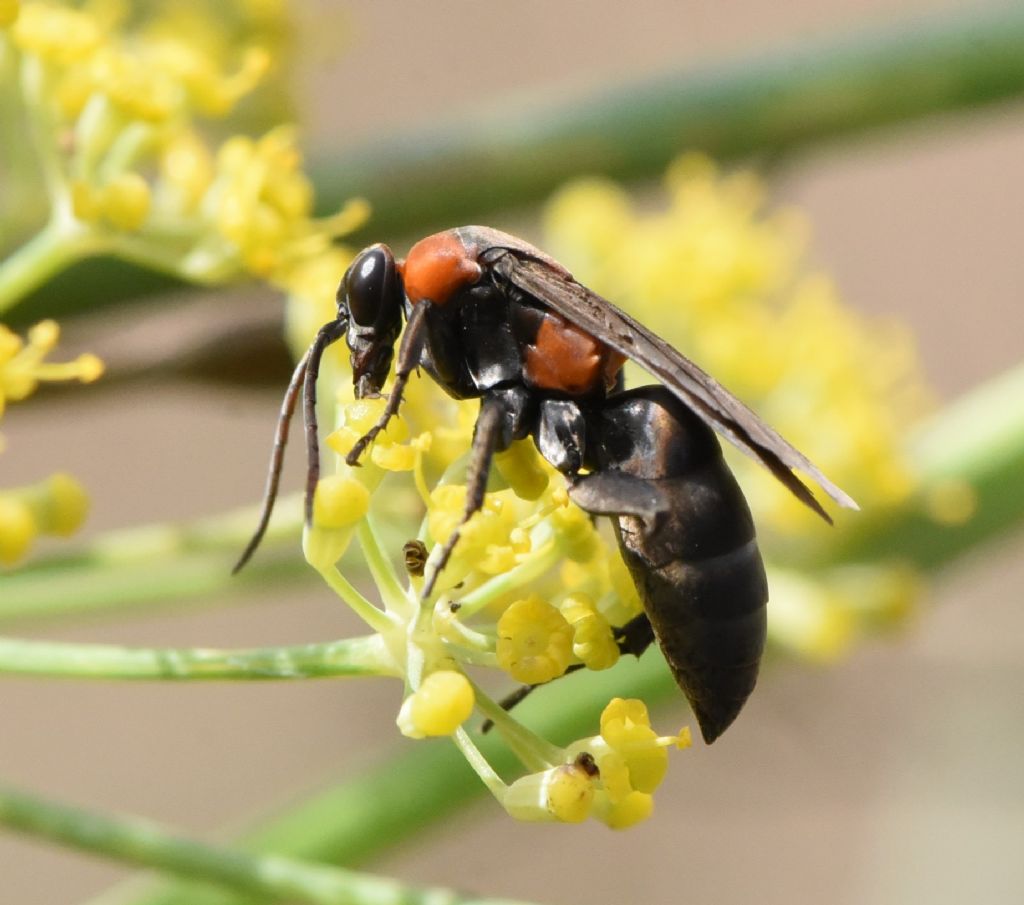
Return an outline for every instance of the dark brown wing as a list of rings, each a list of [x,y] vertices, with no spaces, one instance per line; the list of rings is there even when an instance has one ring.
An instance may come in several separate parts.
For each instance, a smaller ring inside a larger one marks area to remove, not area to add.
[[[833,483],[812,463],[713,378],[662,339],[605,299],[541,261],[522,256],[511,249],[493,261],[493,269],[508,281],[604,343],[637,363],[659,380],[738,449],[761,462],[800,500],[828,521],[833,521],[808,488],[790,469],[798,469],[811,477],[839,505],[852,509],[859,508],[853,499]]]

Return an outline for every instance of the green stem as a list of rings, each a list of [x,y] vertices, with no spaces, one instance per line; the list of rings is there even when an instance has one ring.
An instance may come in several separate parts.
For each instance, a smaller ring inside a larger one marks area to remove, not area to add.
[[[370,227],[376,237],[437,225],[479,221],[480,216],[541,200],[565,181],[583,174],[600,174],[619,179],[651,178],[682,150],[702,150],[721,160],[786,153],[825,141],[939,114],[982,107],[1024,94],[1024,5],[1013,3],[921,17],[899,25],[793,44],[758,57],[685,69],[584,97],[511,114],[506,103],[487,103],[474,118],[392,136],[324,162],[313,169],[320,199],[329,206],[355,194],[369,199],[374,209]]]
[[[351,864],[361,862],[444,821],[487,791],[462,756],[447,743],[424,741],[401,754],[378,760],[375,766],[352,780],[314,797],[243,841],[246,850],[269,852],[316,861]],[[612,696],[637,696],[652,704],[679,695],[660,657],[653,653],[603,672],[569,676],[535,694],[517,709],[517,714],[541,736],[567,741],[597,733],[600,712]],[[146,895],[125,899],[115,895],[108,901],[134,905],[253,905],[252,897],[220,892],[203,895],[191,884],[168,884]],[[488,763],[500,773],[515,773],[518,763],[507,747],[494,734],[472,737]]]
[[[361,548],[375,585],[385,604],[392,614],[406,619],[411,617],[414,606],[400,583],[393,565],[383,550],[376,525],[372,516],[368,514],[359,525],[358,536]]]
[[[375,213],[368,227],[376,240],[461,222],[482,222],[498,211],[540,201],[566,180],[587,172],[626,179],[657,177],[672,158],[686,149],[700,149],[723,160],[794,152],[834,139],[946,113],[978,109],[1024,95],[1024,5],[1015,3],[935,14],[898,25],[786,46],[757,57],[690,68],[571,101],[525,110],[496,97],[469,120],[439,122],[429,129],[395,134],[324,159],[312,167],[320,206],[325,211],[356,195],[370,199]],[[18,313],[21,318],[37,317],[40,309],[59,314],[62,296],[70,291],[91,307],[132,298],[167,284],[107,260],[79,268]]]
[[[397,675],[380,636],[372,635],[324,643],[237,650],[190,648],[135,648],[113,645],[69,643],[0,638],[0,674],[43,676],[57,678],[138,680],[143,679],[176,680],[270,680],[372,675]]]
[[[312,572],[301,557],[297,541],[302,509],[297,496],[282,497],[260,552],[238,575],[233,576],[230,568],[250,536],[257,519],[256,510],[248,507],[223,515],[186,522],[146,525],[103,534],[81,552],[41,558],[25,568],[3,576],[3,593],[0,597],[0,622],[54,617],[105,610],[141,607],[190,598],[213,598],[253,592],[253,588],[272,588],[286,582],[312,578]],[[291,543],[294,555],[280,554],[286,540]]]
[[[414,889],[391,879],[271,855],[257,856],[208,845],[172,834],[155,823],[137,818],[107,815],[57,804],[26,793],[0,786],[0,824],[20,832],[127,863],[174,873],[199,881],[217,884],[252,896],[320,905],[469,905],[473,903],[497,905],[499,901],[465,897],[441,888]]]
[[[63,221],[54,220],[0,263],[0,314],[4,313],[22,299],[52,279],[54,275],[96,250],[94,239],[87,231]],[[82,302],[79,296],[75,302]]]

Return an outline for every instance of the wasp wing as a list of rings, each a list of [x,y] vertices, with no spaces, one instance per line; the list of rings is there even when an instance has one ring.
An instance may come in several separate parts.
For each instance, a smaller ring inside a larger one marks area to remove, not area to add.
[[[605,299],[541,261],[509,249],[492,263],[493,269],[511,283],[608,346],[634,361],[658,379],[702,418],[740,450],[760,462],[801,501],[830,523],[832,519],[807,487],[790,469],[798,469],[811,477],[839,505],[852,509],[859,508],[854,500],[825,476],[816,466],[713,378],[658,336]]]

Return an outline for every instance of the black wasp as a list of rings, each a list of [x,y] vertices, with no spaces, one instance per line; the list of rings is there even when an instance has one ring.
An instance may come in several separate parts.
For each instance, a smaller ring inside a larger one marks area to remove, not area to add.
[[[263,535],[275,497],[289,421],[302,389],[309,467],[306,494],[307,522],[319,473],[315,382],[324,348],[344,336],[350,351],[356,397],[379,394],[388,375],[404,315],[407,325],[398,347],[395,381],[381,418],[346,456],[352,466],[398,410],[410,373],[423,367],[451,397],[481,399],[467,472],[466,508],[461,525],[482,506],[492,456],[516,440],[531,436],[543,457],[567,477],[571,499],[587,512],[614,518],[618,542],[646,612],[619,631],[622,649],[639,654],[656,639],[695,713],[706,743],[715,740],[733,721],[755,685],[766,634],[767,581],[749,508],[723,457],[714,431],[760,462],[800,500],[830,523],[832,519],[791,469],[805,471],[840,505],[857,509],[855,502],[727,390],[659,337],[580,283],[560,264],[523,240],[487,227],[467,226],[431,235],[415,244],[402,262],[383,243],[360,251],[343,278],[337,294],[338,318],[322,327],[296,368],[282,407],[260,525],[235,569],[246,563]],[[663,383],[623,391],[622,364],[631,359]],[[431,563],[423,594],[429,594],[460,534],[457,528]]]

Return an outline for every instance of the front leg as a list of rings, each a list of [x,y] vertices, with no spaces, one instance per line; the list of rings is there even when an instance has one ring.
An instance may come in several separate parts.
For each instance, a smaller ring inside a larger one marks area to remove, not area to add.
[[[391,418],[397,414],[409,377],[414,369],[419,365],[426,336],[426,321],[431,303],[425,299],[414,306],[401,342],[396,363],[396,377],[386,407],[376,423],[353,446],[346,457],[346,463],[351,466],[358,466],[361,455],[381,431],[385,429]]]
[[[467,483],[465,507],[460,521],[436,556],[432,556],[426,581],[421,593],[422,600],[429,597],[457,542],[462,528],[482,506],[494,453],[506,449],[514,440],[522,438],[527,432],[526,424],[532,408],[530,394],[523,387],[515,386],[491,390],[482,398],[480,411],[474,429],[473,441],[467,472]]]

